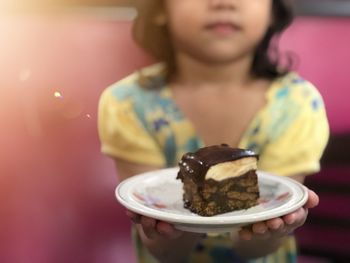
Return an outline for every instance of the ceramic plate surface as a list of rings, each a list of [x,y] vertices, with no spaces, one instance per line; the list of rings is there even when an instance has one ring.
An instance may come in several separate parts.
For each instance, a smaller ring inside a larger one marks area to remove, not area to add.
[[[308,197],[306,188],[301,184],[287,177],[277,176],[261,171],[257,171],[260,194],[259,204],[251,208],[222,214],[210,217],[204,217],[193,213],[183,207],[182,193],[182,181],[176,179],[178,168],[169,168],[136,175],[121,182],[116,189],[116,196],[119,202],[128,209],[139,214],[174,224],[175,227],[182,230],[201,233],[208,232],[223,232],[230,231],[234,228],[260,221],[262,221],[287,214],[297,209],[305,204]]]

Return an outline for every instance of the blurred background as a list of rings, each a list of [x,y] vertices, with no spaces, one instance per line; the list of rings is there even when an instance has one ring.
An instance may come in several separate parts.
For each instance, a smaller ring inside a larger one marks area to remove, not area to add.
[[[130,33],[131,24],[136,14],[132,6],[137,0],[0,0],[0,196],[0,263],[98,263],[135,262],[130,236],[130,222],[126,217],[123,208],[115,201],[114,190],[118,182],[112,161],[100,154],[96,125],[97,100],[105,87],[151,61],[133,42]],[[308,179],[307,184],[321,195],[321,204],[311,211],[306,226],[297,232],[302,256],[300,262],[350,262],[350,164],[348,150],[350,146],[349,89],[350,64],[350,1],[331,0],[299,1],[296,9],[298,16],[295,22],[281,39],[281,50],[293,53],[296,58],[296,69],[317,86],[324,97],[331,126],[332,137],[322,162],[323,168],[322,172]]]

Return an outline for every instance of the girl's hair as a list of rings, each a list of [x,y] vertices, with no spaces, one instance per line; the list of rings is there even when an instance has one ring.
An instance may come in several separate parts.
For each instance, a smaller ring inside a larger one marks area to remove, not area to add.
[[[173,47],[171,42],[169,33],[166,26],[156,25],[156,20],[163,8],[163,0],[149,0],[140,2],[137,7],[138,15],[133,25],[133,37],[138,44],[157,60],[166,62],[166,77],[169,78],[176,71]],[[293,9],[289,0],[273,0],[272,12],[273,18],[273,22],[270,26],[261,42],[256,49],[252,66],[252,74],[257,77],[261,77],[271,79],[284,75],[288,72],[288,66],[282,70],[279,64],[279,58],[277,42],[273,40],[290,25],[293,19]]]

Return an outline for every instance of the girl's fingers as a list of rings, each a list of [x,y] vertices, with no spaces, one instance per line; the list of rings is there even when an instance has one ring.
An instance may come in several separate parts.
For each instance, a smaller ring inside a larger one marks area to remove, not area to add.
[[[252,225],[252,229],[253,233],[258,234],[262,234],[266,233],[266,232],[268,229],[267,224],[266,226],[265,222],[259,222],[257,223],[256,223]]]
[[[283,218],[284,222],[288,225],[293,225],[295,224],[297,226],[301,225],[305,222],[307,215],[307,209],[301,208],[300,208],[294,212],[284,216]]]
[[[309,209],[307,208],[312,208],[318,205],[319,203],[319,196],[313,191],[309,189],[308,190],[308,199],[305,205],[304,204],[304,208]]]
[[[266,220],[266,224],[269,229],[274,231],[280,229],[284,227],[284,221],[280,218],[274,218],[272,219],[271,219],[267,221]]]
[[[152,239],[156,238],[159,235],[156,230],[156,220],[148,217],[142,216],[140,222],[142,226],[143,231],[147,238]]]
[[[180,237],[183,233],[183,232],[174,228],[171,224],[161,221],[159,221],[156,226],[156,229],[159,234],[167,238],[174,239]]]
[[[126,215],[130,218],[133,223],[138,224],[140,223],[141,216],[129,210],[127,210],[126,213]]]
[[[243,240],[249,240],[253,238],[260,239],[267,239],[271,237],[271,236],[282,237],[293,231],[295,229],[303,224],[306,218],[307,214],[307,210],[301,207],[300,209],[281,218],[275,218],[268,220],[264,222],[259,222],[254,224],[250,226],[243,227],[239,232],[239,237]]]
[[[266,232],[264,224],[264,222],[259,222],[252,225],[248,225],[241,228],[238,233],[240,239],[245,240],[247,241],[252,239],[255,236],[264,234]]]
[[[170,224],[166,222],[160,221],[158,221],[155,219],[143,216],[142,216],[131,211],[127,210],[126,213],[129,218],[136,224],[140,224],[144,233],[147,238],[152,239],[159,237],[161,237],[173,239],[178,237],[182,235],[184,233],[183,232],[176,229]]]
[[[130,218],[134,217],[136,214],[133,212],[129,210],[126,210],[126,215]]]
[[[250,230],[246,228],[242,228],[238,233],[239,234],[239,238],[242,240],[248,241],[252,239],[253,235],[251,230],[250,232]]]

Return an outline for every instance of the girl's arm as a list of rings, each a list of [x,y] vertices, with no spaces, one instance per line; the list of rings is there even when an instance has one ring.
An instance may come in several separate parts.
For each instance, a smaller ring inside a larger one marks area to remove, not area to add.
[[[150,253],[161,262],[180,262],[188,256],[201,237],[201,234],[190,233],[177,230],[171,224],[153,219],[151,218],[139,215],[127,210],[127,214],[136,225],[136,228],[143,243]],[[152,166],[142,165],[129,162],[123,160],[115,159],[116,167],[119,180],[123,180],[136,174],[137,174],[161,168]]]

